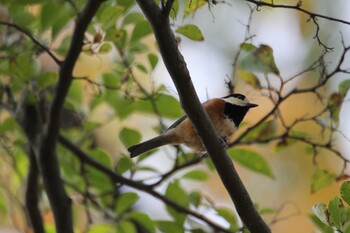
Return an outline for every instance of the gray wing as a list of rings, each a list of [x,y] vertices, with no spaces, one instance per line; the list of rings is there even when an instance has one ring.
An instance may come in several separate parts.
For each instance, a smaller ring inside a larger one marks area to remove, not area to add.
[[[183,116],[176,121],[169,127],[165,130],[165,132],[169,131],[171,129],[175,128],[189,116],[185,115]]]

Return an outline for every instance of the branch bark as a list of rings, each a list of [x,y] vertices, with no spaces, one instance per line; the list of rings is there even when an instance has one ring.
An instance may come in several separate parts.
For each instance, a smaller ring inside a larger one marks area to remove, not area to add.
[[[38,193],[39,195],[38,185],[39,175],[39,171],[36,160],[34,152],[31,147],[28,149],[29,163],[29,167],[26,184],[25,197],[25,205],[27,214],[29,219],[31,223],[32,228],[35,233],[45,233],[45,232],[41,215],[40,210],[38,206],[39,202]]]
[[[179,51],[177,45],[175,38],[169,24],[169,19],[166,14],[159,7],[154,0],[138,0],[136,1],[151,24],[163,59],[166,66],[179,93],[180,101],[184,110],[193,123],[205,146],[218,172],[222,181],[235,205],[236,209],[244,224],[251,232],[258,233],[263,233],[270,232],[270,229],[258,214],[244,185],[240,179],[238,174],[231,160],[226,153],[206,113],[203,109],[194,89],[186,64],[183,57]]]
[[[43,179],[44,186],[54,215],[57,233],[73,233],[73,227],[71,207],[71,201],[66,192],[61,177],[59,164],[56,152],[56,144],[60,128],[60,114],[69,88],[73,78],[72,75],[73,69],[81,51],[83,44],[84,34],[93,17],[102,3],[102,0],[89,0],[82,11],[78,16],[76,20],[76,24],[69,50],[65,59],[62,63],[59,72],[59,80],[55,92],[54,98],[49,110],[48,124],[41,140],[40,148],[38,148],[39,156],[38,160],[39,166]]]

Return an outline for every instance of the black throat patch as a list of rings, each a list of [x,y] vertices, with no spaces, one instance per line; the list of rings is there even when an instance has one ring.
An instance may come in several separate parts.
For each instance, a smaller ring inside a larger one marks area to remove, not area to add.
[[[225,104],[224,112],[225,118],[228,118],[233,121],[237,128],[242,121],[249,109],[248,107],[244,107],[235,105],[228,103]]]

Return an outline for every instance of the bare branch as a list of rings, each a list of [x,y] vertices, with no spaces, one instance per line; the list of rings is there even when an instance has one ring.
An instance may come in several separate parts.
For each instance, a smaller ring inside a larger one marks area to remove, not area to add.
[[[30,32],[18,25],[17,24],[4,21],[0,21],[0,25],[5,25],[9,27],[15,28],[18,31],[24,34],[28,37],[38,46],[48,54],[54,61],[57,65],[61,65],[62,61],[61,61],[51,52],[49,48],[48,48],[44,45],[31,34]]]
[[[203,221],[215,230],[223,232],[230,233],[230,231],[218,225],[207,218],[201,214],[188,209],[177,204],[161,194],[155,191],[149,186],[139,182],[131,180],[117,174],[113,171],[103,165],[87,155],[86,153],[81,150],[66,138],[60,135],[59,138],[59,142],[69,150],[76,156],[80,159],[82,163],[85,163],[93,167],[106,175],[111,178],[114,182],[123,184],[136,189],[144,192],[160,200],[164,203],[185,214],[190,215],[202,221]]]

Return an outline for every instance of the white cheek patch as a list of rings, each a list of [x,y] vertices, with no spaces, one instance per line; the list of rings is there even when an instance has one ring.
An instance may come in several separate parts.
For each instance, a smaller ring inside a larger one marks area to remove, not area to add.
[[[232,97],[228,97],[230,98],[224,98],[223,100],[228,103],[239,106],[245,106],[249,103],[247,99],[246,98],[243,100],[236,98]]]

